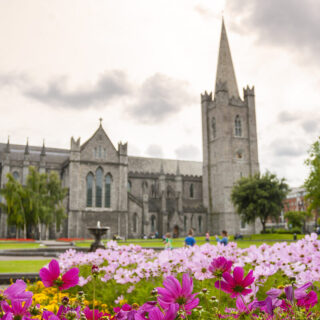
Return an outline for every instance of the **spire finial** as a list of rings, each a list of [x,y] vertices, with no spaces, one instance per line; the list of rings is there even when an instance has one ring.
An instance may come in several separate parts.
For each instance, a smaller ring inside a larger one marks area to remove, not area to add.
[[[45,156],[46,155],[45,140],[44,138],[43,140],[43,145],[41,151],[41,156]]]
[[[5,151],[6,153],[10,153],[10,136],[8,135],[7,145],[6,146]]]
[[[29,147],[29,138],[27,137],[26,147],[25,148],[25,153],[24,151],[25,155],[29,155],[30,154]]]
[[[163,161],[161,161],[160,170],[160,174],[164,174]]]
[[[102,127],[102,123],[103,119],[102,117],[99,118],[100,126],[101,127]]]
[[[180,167],[179,160],[177,160],[177,164],[176,175],[179,176],[180,174]]]
[[[220,88],[227,89],[230,97],[240,98],[234,69],[229,45],[224,21],[224,17],[222,17],[222,22],[220,42],[218,61],[216,79],[216,93]]]

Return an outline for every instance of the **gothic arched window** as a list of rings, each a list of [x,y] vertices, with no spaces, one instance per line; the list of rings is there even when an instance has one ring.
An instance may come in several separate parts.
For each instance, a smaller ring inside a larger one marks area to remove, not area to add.
[[[89,173],[86,178],[86,206],[88,207],[92,207],[93,203],[93,181],[94,177],[92,173]]]
[[[190,184],[189,191],[189,197],[192,198],[194,197],[194,185],[192,184]]]
[[[102,194],[103,172],[101,168],[98,168],[96,171],[96,193],[95,197],[96,207],[102,207]]]
[[[106,178],[105,179],[105,206],[106,208],[110,208],[111,206],[111,190],[112,178],[110,174],[107,174]]]
[[[156,217],[155,216],[151,216],[151,232],[155,232],[156,230]]]
[[[216,138],[216,120],[214,116],[211,120],[212,137],[213,139]]]
[[[19,181],[20,177],[19,173],[16,171],[14,171],[12,175],[13,175],[13,178],[17,181]]]
[[[138,230],[138,217],[137,213],[134,213],[133,218],[133,231],[135,234]]]
[[[241,120],[239,115],[237,115],[235,119],[235,136],[241,137],[242,135],[242,127]]]

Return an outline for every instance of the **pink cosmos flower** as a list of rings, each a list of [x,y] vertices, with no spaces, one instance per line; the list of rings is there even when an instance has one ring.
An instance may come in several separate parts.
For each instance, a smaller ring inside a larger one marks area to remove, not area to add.
[[[135,316],[135,320],[144,320],[148,319],[153,320],[172,320],[176,319],[177,312],[176,308],[174,304],[171,304],[168,309],[164,311],[164,314],[158,307],[154,307],[150,312],[149,311],[148,318],[146,318],[140,314],[136,314]]]
[[[215,282],[215,287],[222,290],[227,293],[231,294],[231,298],[234,298],[239,296],[240,295],[244,296],[252,292],[252,290],[247,288],[249,286],[254,282],[253,272],[252,269],[244,279],[244,269],[240,267],[235,267],[233,273],[233,278],[230,273],[226,272],[222,275],[223,280]]]
[[[24,320],[28,320],[30,316],[30,314],[28,310],[32,303],[32,298],[28,299],[24,301],[18,300],[12,300],[11,303],[11,308],[9,305],[6,301],[2,301],[1,304],[2,310],[3,310],[5,314],[2,318],[2,320],[12,320],[17,319]]]
[[[16,280],[16,282],[10,286],[5,290],[4,290],[2,294],[0,290],[0,297],[1,295],[3,299],[14,300],[27,300],[33,296],[33,293],[29,291],[25,291],[27,286],[26,283],[22,280]]]
[[[94,320],[92,319],[98,320],[103,317],[106,316],[108,315],[102,312],[99,312],[99,310],[94,309],[94,318],[93,315],[93,310],[92,310],[88,307],[86,307],[83,311],[83,312],[85,315],[87,320]]]
[[[233,262],[229,260],[228,261],[225,257],[221,256],[212,260],[211,264],[209,267],[209,271],[211,271],[213,273],[216,278],[221,279],[222,276],[224,272],[230,272]]]
[[[308,310],[318,303],[318,298],[316,292],[312,290],[306,296],[302,298],[297,300],[297,304],[298,306],[302,306],[306,308]]]
[[[49,269],[45,268],[40,269],[39,275],[45,287],[57,286],[60,290],[65,290],[74,286],[78,284],[79,280],[79,269],[77,268],[73,268],[69,270],[64,274],[61,277],[60,272],[60,270],[59,263],[54,259],[50,261],[48,268]]]
[[[187,274],[183,274],[182,281],[182,287],[179,282],[174,276],[169,276],[164,280],[163,284],[164,288],[159,287],[157,290],[159,295],[158,297],[158,301],[160,305],[163,309],[169,309],[170,305],[173,304],[178,308],[185,311],[190,314],[192,309],[198,306],[199,302],[199,299],[194,297],[198,294],[192,294],[193,288],[193,281],[191,277]]]

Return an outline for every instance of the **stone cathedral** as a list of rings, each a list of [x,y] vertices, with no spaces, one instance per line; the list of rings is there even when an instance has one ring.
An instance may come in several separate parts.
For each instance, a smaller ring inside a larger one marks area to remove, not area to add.
[[[241,177],[250,175],[259,171],[254,88],[245,87],[242,99],[239,94],[224,22],[222,21],[220,44],[214,93],[205,93],[201,95],[203,162],[152,158],[129,156],[127,152],[127,145],[120,142],[116,148],[101,125],[85,143],[71,138],[70,149],[48,148],[44,146],[14,145],[9,142],[0,144],[0,186],[5,186],[6,176],[9,172],[23,184],[26,180],[29,167],[34,166],[41,172],[57,171],[60,176],[63,186],[68,188],[69,192],[65,202],[67,217],[61,229],[50,228],[50,237],[89,237],[86,227],[96,225],[98,221],[110,228],[110,236],[116,234],[126,238],[139,238],[146,235],[171,233],[175,236],[185,236],[191,227],[198,236],[208,231],[212,234],[218,234],[224,229],[231,233],[253,233],[258,231],[256,225],[245,225],[235,212],[230,199],[230,193],[234,182]],[[0,212],[0,238],[15,236],[12,229],[6,222],[7,217],[5,212]]]

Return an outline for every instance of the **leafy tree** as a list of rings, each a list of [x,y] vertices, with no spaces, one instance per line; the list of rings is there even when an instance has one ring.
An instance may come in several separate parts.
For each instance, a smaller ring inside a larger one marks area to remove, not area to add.
[[[315,224],[317,221],[318,215],[320,211],[320,136],[317,141],[312,145],[309,151],[309,158],[304,162],[309,168],[310,172],[308,177],[305,181],[304,185],[306,190],[306,195],[305,197],[307,201],[308,205],[307,211],[311,213],[313,210],[315,213]]]
[[[67,194],[67,189],[61,187],[61,182],[56,172],[40,174],[34,167],[30,167],[25,186],[23,186],[17,181],[13,177],[10,173],[7,175],[8,181],[5,186],[0,192],[5,197],[5,204],[2,204],[8,215],[8,221],[9,225],[15,225],[17,229],[24,229],[24,237],[26,237],[26,232],[30,232],[43,224],[48,228],[51,224],[56,223],[57,227],[59,227],[63,218],[65,217],[65,210],[62,202]]]
[[[237,181],[232,190],[231,199],[237,211],[245,222],[253,224],[258,217],[260,219],[264,233],[266,230],[266,223],[269,218],[279,218],[283,206],[283,202],[289,190],[289,188],[284,179],[279,180],[276,175],[268,172],[263,175],[259,173],[254,175],[255,176],[244,177]]]
[[[15,180],[10,172],[7,176],[8,180],[4,189],[0,190],[1,195],[5,198],[6,203],[0,203],[0,204],[8,214],[8,225],[16,225],[16,235],[18,238],[18,230],[20,229],[24,231],[24,238],[26,238],[26,230],[27,226],[26,219],[25,208],[23,204],[25,196],[25,191],[19,182]]]
[[[288,221],[288,223],[292,225],[293,228],[300,228],[300,230],[303,226],[304,231],[303,229],[304,233],[306,228],[306,223],[308,219],[312,216],[311,213],[304,211],[287,211],[284,216]]]

